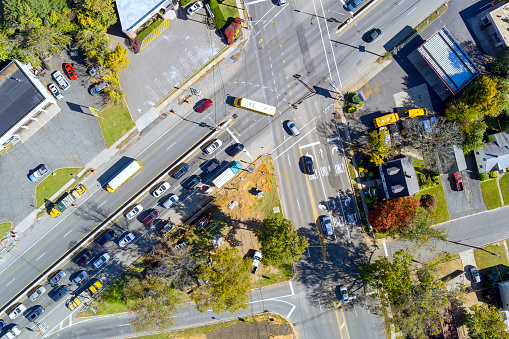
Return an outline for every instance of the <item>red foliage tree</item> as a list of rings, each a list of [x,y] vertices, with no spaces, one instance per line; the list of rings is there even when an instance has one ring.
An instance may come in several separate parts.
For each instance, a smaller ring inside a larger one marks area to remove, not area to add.
[[[402,197],[390,200],[385,203],[378,203],[368,215],[368,220],[379,232],[386,232],[390,230],[400,228],[412,220],[414,216],[416,209],[419,205],[419,200],[413,197]]]
[[[241,21],[240,17],[238,17],[234,19],[234,20],[224,31],[228,44],[231,45],[235,42],[237,35],[240,30],[241,25]]]

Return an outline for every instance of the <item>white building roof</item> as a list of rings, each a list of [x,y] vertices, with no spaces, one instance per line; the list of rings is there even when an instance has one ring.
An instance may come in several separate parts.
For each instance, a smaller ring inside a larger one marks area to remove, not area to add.
[[[167,0],[116,0],[117,9],[119,16],[122,29],[123,32],[127,32],[133,30],[147,20],[156,11],[160,8],[165,6],[165,4],[170,2]]]

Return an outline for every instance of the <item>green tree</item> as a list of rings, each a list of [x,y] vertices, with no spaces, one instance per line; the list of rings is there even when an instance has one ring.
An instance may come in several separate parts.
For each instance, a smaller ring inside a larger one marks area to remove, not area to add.
[[[293,226],[293,224],[290,220],[282,218],[269,218],[264,220],[260,226],[254,230],[254,232],[260,243],[264,261],[274,266],[278,266],[289,263],[292,260],[298,260],[309,244],[307,240],[304,236],[299,236]]]
[[[106,54],[103,65],[110,70],[115,73],[119,71],[128,67],[129,61],[127,58],[127,51],[121,44],[117,44],[116,48],[112,51]]]
[[[198,311],[205,312],[209,309],[212,309],[214,313],[221,313],[227,311],[234,312],[240,309],[247,309],[251,287],[250,273],[251,259],[249,258],[244,259],[238,255],[238,251],[234,248],[220,249],[216,254],[211,257],[212,261],[211,265],[204,264],[198,268],[197,276],[206,283],[191,293],[191,298],[196,304]]]
[[[144,279],[132,278],[124,288],[124,294],[129,299],[128,306],[128,311],[135,314],[131,321],[131,325],[135,331],[161,331],[172,325],[174,320],[174,316],[180,309],[183,299],[183,293],[171,286],[170,282],[164,278],[160,277],[151,277]]]
[[[505,77],[509,75],[509,47],[504,47],[498,51],[496,58],[491,64],[491,71],[494,73],[503,77]]]
[[[105,32],[112,25],[116,23],[117,19],[113,5],[114,0],[83,0],[78,11],[77,19],[83,29],[89,30],[96,33]]]
[[[414,242],[420,247],[427,244],[432,249],[436,248],[437,241],[447,241],[448,235],[445,228],[441,227],[431,227],[438,221],[434,210],[429,210],[422,207],[418,207],[411,221],[401,227],[396,235],[397,238],[408,240]]]
[[[463,323],[467,326],[469,333],[471,339],[508,339],[509,335],[506,331],[506,325],[503,320],[496,307],[485,304],[480,305],[474,305],[469,309],[474,313],[470,314],[465,314],[463,317]]]
[[[463,150],[465,154],[469,154],[472,151],[476,149],[485,147],[485,144],[483,140],[484,136],[487,126],[485,122],[482,120],[474,123],[466,127],[464,130],[465,139],[463,143]]]
[[[377,165],[377,166],[383,164],[390,153],[390,149],[386,141],[388,134],[388,130],[381,130],[380,132],[376,131],[369,133],[368,141],[365,147],[360,150],[364,152],[370,157],[370,161]]]
[[[498,81],[498,77],[491,77],[487,75],[480,75],[469,84],[465,89],[460,99],[463,102],[468,106],[473,108],[478,111],[483,113],[483,115],[498,116],[500,112],[499,106],[501,102],[501,98],[498,94],[500,82]]]

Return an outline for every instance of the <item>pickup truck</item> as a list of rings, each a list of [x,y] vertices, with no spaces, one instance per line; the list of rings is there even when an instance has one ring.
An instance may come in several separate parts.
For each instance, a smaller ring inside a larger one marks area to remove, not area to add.
[[[457,190],[458,191],[462,191],[464,189],[462,180],[461,176],[462,175],[458,172],[454,174],[454,179]]]
[[[255,274],[259,266],[260,262],[262,258],[262,253],[259,251],[255,251],[253,258],[252,268],[251,273],[254,274]]]
[[[70,86],[66,79],[65,79],[60,71],[56,71],[52,73],[53,80],[54,79],[62,90],[67,90]]]

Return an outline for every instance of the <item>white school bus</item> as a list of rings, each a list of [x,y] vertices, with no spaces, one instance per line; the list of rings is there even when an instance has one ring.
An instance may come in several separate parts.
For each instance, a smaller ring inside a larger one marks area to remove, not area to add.
[[[133,160],[120,171],[113,177],[109,181],[106,187],[108,192],[113,192],[115,191],[130,178],[142,168],[142,164],[138,161],[133,159]]]
[[[234,105],[241,108],[263,114],[271,116],[274,116],[276,111],[276,107],[267,104],[244,98],[235,98],[234,101]]]

